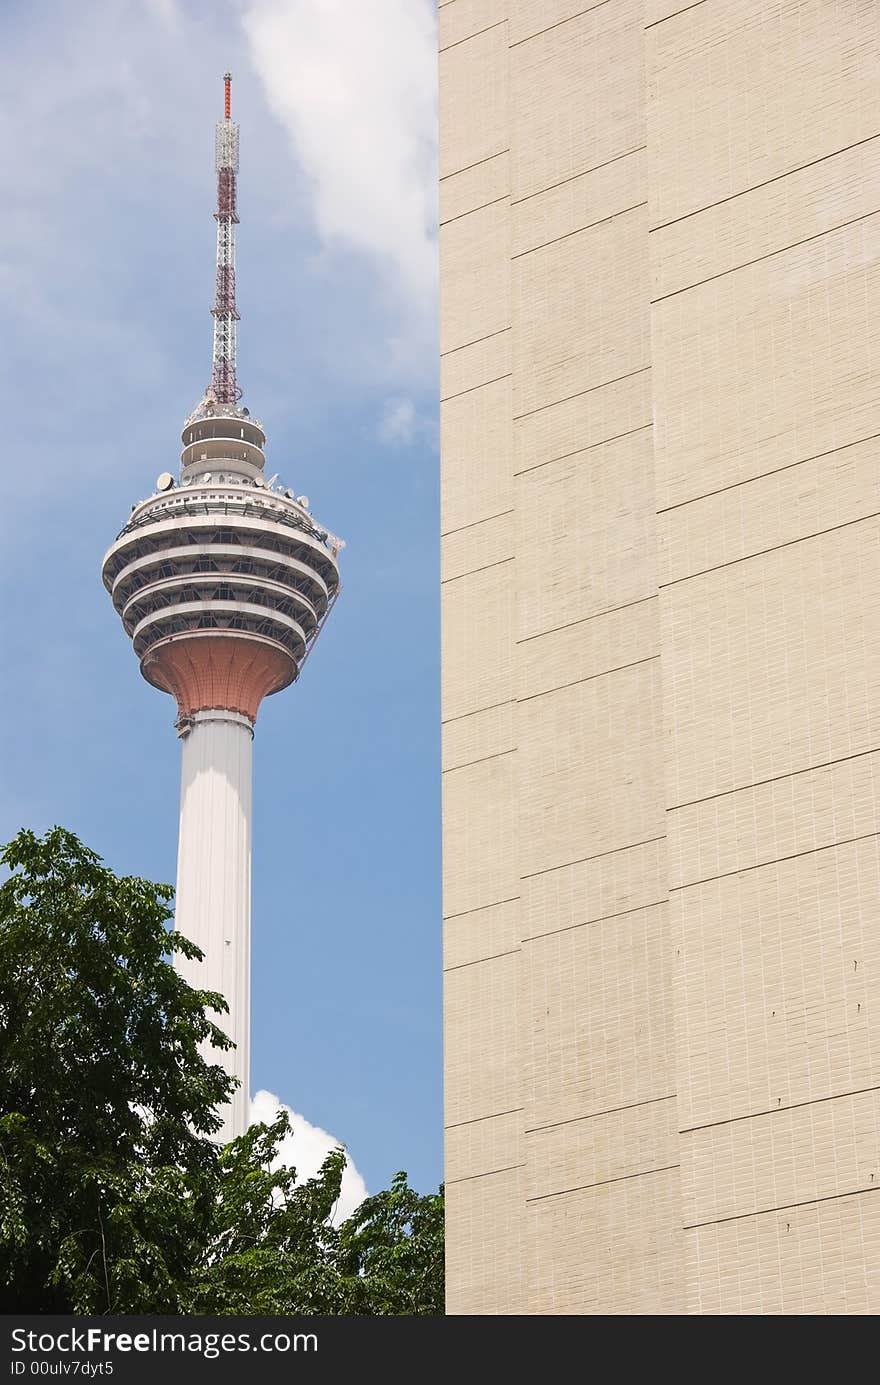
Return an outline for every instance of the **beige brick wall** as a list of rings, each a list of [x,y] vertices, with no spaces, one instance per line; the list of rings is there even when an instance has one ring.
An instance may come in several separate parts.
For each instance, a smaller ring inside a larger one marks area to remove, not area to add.
[[[592,8],[560,0],[452,0],[440,10],[444,870],[449,1311],[455,1313],[675,1312],[684,1300],[681,1248],[667,915],[652,407],[641,3],[624,0]]]
[[[516,418],[628,376],[649,365],[648,320],[648,281],[645,248],[647,225],[645,208],[636,208],[613,220],[600,223],[518,256],[512,263],[514,306],[513,405]]]
[[[880,382],[880,129],[870,98],[880,52],[877,6],[866,0],[840,6],[820,0],[731,0],[676,9],[656,0],[646,38],[653,365],[661,630],[678,1103],[687,1312],[702,1314],[839,1314],[880,1312],[877,1092],[880,1088],[880,866],[877,849],[877,750],[880,745],[880,599],[878,449]]]
[[[877,786],[880,769],[880,134],[875,101],[880,39],[875,0],[605,0],[447,0],[440,5],[442,650],[448,1312],[458,1314],[840,1314],[880,1312],[880,905]]]
[[[877,1314],[880,1303],[880,1198],[864,1192],[704,1225],[686,1231],[688,1296],[691,1313],[711,1315],[826,1315]]]
[[[676,1315],[681,1311],[680,1207],[678,1170],[643,1173],[591,1188],[577,1189],[528,1203],[528,1311],[535,1314]]]
[[[519,1058],[521,972],[517,833],[515,681],[516,568],[513,489],[508,96],[507,0],[452,0],[439,11],[441,160],[441,515],[446,1157],[448,1313],[503,1314],[525,1312],[522,1087]]]

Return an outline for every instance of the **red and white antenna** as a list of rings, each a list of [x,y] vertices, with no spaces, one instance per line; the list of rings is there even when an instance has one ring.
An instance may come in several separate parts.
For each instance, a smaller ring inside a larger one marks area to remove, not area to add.
[[[231,73],[224,74],[224,119],[218,122],[215,129],[215,167],[217,174],[217,208],[215,214],[217,228],[216,296],[213,309],[214,327],[212,377],[209,395],[217,404],[235,405],[242,394],[237,381],[237,358],[236,325],[239,318],[235,300],[235,227],[239,220],[236,210],[236,184],[239,161],[239,126],[230,120],[231,102]]]

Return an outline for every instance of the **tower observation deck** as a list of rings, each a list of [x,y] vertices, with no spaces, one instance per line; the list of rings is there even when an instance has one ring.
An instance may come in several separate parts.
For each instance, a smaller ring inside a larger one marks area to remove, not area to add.
[[[237,380],[234,257],[238,128],[230,120],[230,74],[225,75],[225,118],[217,126],[217,269],[212,376],[209,390],[183,426],[179,477],[163,471],[152,495],[138,503],[103,560],[102,577],[145,677],[155,687],[175,697],[183,760],[175,927],[203,949],[204,961],[177,963],[193,985],[223,993],[231,1009],[217,1020],[237,1046],[221,1059],[240,1082],[219,1137],[229,1139],[246,1128],[249,1092],[250,889],[251,871],[251,742],[261,700],[295,682],[340,590],[338,554],[342,544],[312,518],[307,498],[264,477],[266,436],[261,425],[242,404]],[[222,1061],[213,1048],[206,1057]]]

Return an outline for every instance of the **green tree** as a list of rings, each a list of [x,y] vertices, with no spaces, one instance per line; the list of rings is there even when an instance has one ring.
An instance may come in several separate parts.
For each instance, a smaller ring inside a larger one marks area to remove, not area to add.
[[[72,834],[57,827],[41,838],[23,830],[0,854],[10,875],[0,887],[0,1308],[6,1312],[294,1314],[439,1314],[443,1312],[443,1198],[413,1193],[402,1174],[338,1226],[333,1223],[346,1155],[333,1151],[317,1177],[297,1185],[293,1169],[277,1165],[277,1150],[289,1127],[284,1113],[222,1148],[211,1138],[221,1126],[216,1110],[230,1095],[231,1083],[222,1066],[206,1063],[198,1047],[207,1038],[221,1050],[230,1044],[205,1012],[226,1010],[221,996],[192,989],[174,969],[168,955],[201,956],[196,946],[169,928],[171,888],[115,875]]]

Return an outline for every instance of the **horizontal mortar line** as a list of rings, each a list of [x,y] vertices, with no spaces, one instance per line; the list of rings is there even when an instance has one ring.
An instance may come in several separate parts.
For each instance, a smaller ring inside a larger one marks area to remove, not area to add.
[[[807,849],[784,856],[725,872],[681,885],[671,885],[668,893],[679,892],[709,883],[780,864],[806,856],[813,855],[877,837],[880,833],[876,831]]]
[[[579,858],[573,861],[565,862],[520,876],[521,880],[535,878],[541,875],[568,868],[575,865],[585,863],[653,843],[666,840],[666,833],[647,839],[632,843],[626,843],[585,858]]]
[[[665,514],[734,489],[758,483],[768,477],[778,475],[784,472],[830,456],[873,440],[880,438],[880,433],[874,433],[816,454],[811,455],[769,470],[756,476],[743,479],[665,507],[657,508],[656,514]]]
[[[531,34],[510,44],[509,48],[518,46],[575,20],[608,4],[611,0],[601,0],[596,4],[589,6],[579,12]]]
[[[442,404],[451,400],[498,382],[501,380],[511,378],[512,372],[507,372],[501,376],[485,381],[451,395],[444,396],[438,401]]]
[[[496,28],[501,27],[507,24],[507,19],[505,18],[470,34],[463,38],[438,49],[438,53],[442,54],[447,51],[491,31]]]
[[[604,1111],[592,1113],[536,1127],[525,1128],[524,1134],[539,1133],[557,1128],[562,1126],[587,1120],[597,1119],[603,1116],[640,1108],[650,1104],[655,1104],[675,1099],[677,1094],[673,1093],[613,1108],[608,1108]]]
[[[546,186],[521,198],[511,200],[511,207],[520,205],[525,202],[548,192],[562,187],[571,182],[600,170],[631,156],[635,153],[644,151],[648,146],[642,144],[591,167],[580,171],[558,182]]]
[[[508,557],[458,575],[453,577],[446,578],[441,581],[441,587],[455,581],[462,580],[465,578],[501,565],[515,561],[515,556],[513,555]]]
[[[657,653],[638,660],[598,672],[562,685],[523,697],[517,699],[518,705],[531,700],[551,695],[559,691],[578,686],[584,683],[608,676],[614,673],[659,660],[661,654]]]
[[[756,1209],[752,1211],[690,1224],[684,1224],[682,1230],[698,1229],[759,1216],[778,1214],[782,1212],[863,1195],[875,1191],[880,1191],[880,1185],[874,1185],[848,1192],[831,1194],[790,1204]]]
[[[445,775],[456,772],[459,770],[512,754],[517,750],[517,747],[512,747],[503,751],[493,753],[459,765],[453,765],[442,769],[441,773]]]
[[[795,546],[832,533],[838,532],[858,524],[864,524],[880,517],[879,511],[819,530],[743,556],[718,565],[659,584],[661,590],[743,563]]]
[[[455,1179],[451,1179],[447,1178],[444,1180],[445,1186],[448,1186],[491,1176],[504,1172],[517,1170],[525,1167],[524,1163],[511,1166],[505,1166],[501,1168],[485,1171],[481,1173],[465,1176]]]
[[[548,465],[580,455],[585,452],[604,446],[612,442],[623,438],[632,436],[640,432],[653,428],[653,422],[649,422],[634,428],[587,445],[572,452],[555,457],[514,472],[514,476],[525,475]]]
[[[523,1108],[519,1107],[489,1114],[489,1115],[471,1118],[467,1120],[448,1124],[443,1128],[446,1130],[455,1129],[489,1120],[498,1119],[507,1115],[518,1114],[522,1112]]]
[[[668,902],[668,895],[658,900],[648,901],[642,904],[633,906],[628,909],[567,925],[557,929],[553,929],[541,934],[527,936],[522,939],[523,943],[555,936],[562,932],[583,928],[625,917],[649,908],[657,907]],[[627,1108],[613,1108],[617,1109],[629,1109]]]
[[[489,902],[455,914],[443,915],[443,922],[449,922],[486,909],[498,907],[505,904],[515,902],[519,902],[521,896],[517,896]]]
[[[867,750],[850,754],[793,771],[788,771],[762,780],[751,782],[693,800],[667,806],[666,813],[673,812],[719,798],[747,791],[791,778],[813,773],[822,769],[830,768],[837,764],[879,753],[880,747],[874,747]]]
[[[755,191],[781,181],[797,173],[820,164],[872,141],[880,137],[880,131],[808,162],[791,169],[699,208],[649,228],[652,234],[669,226],[677,224],[701,213],[746,196]]]
[[[520,946],[497,954],[492,954],[486,957],[476,958],[471,961],[453,965],[443,968],[444,975],[452,971],[483,964],[483,963],[505,957],[519,954],[521,950]]]
[[[592,222],[587,223],[569,232],[510,256],[511,261],[536,253],[543,249],[561,242],[585,231],[612,221],[617,217],[622,216],[647,205],[648,201],[644,200],[606,215]]]
[[[851,219],[754,258],[740,263],[730,268],[711,275],[651,300],[650,305],[654,306],[681,294],[686,293],[706,284],[739,272],[745,268],[753,266],[817,240],[851,226],[880,215],[880,209],[875,209],[870,212]]]
[[[438,222],[439,227],[443,227],[463,218],[474,214],[479,211],[509,200],[509,194],[505,194],[487,202],[471,208],[466,211],[445,219]]]
[[[640,367],[621,376],[612,378],[560,399],[551,401],[536,408],[517,415],[513,415],[511,421],[514,423],[543,411],[577,399],[594,392],[651,370],[651,364]]]
[[[497,151],[471,164],[455,170],[445,175],[441,175],[438,181],[441,182],[477,167],[502,155],[510,152],[509,147]]]
[[[679,10],[658,20],[652,22],[644,26],[645,30],[655,27],[675,17],[701,5],[707,0],[694,0],[694,2],[685,6]]]
[[[793,1103],[789,1105],[749,1113],[721,1120],[679,1129],[679,1134],[692,1133],[740,1122],[772,1116],[781,1113],[802,1108],[880,1091],[880,1086],[873,1086]]]
[[[579,1185],[549,1193],[526,1198],[525,1202],[530,1202],[568,1195],[574,1192],[610,1185],[615,1183],[653,1175],[661,1172],[670,1171],[680,1168],[680,1164],[676,1164],[638,1171],[634,1173],[600,1181],[585,1185]]]
[[[656,591],[650,596],[597,612],[589,616],[580,618],[558,627],[553,627],[545,631],[516,640],[514,643],[518,645],[553,634],[596,619],[652,601],[658,600]]]
[[[441,361],[447,356],[489,340],[508,331],[512,330],[510,325],[497,330],[454,348],[450,348],[440,353]]]
[[[515,513],[515,509],[509,509],[492,515],[448,531],[441,532],[441,539],[449,537],[453,535],[489,522],[495,519]]]
[[[516,699],[512,697],[501,702],[460,714],[454,717],[447,718],[441,720],[441,726],[445,726],[452,722],[464,719],[468,717],[479,715],[485,712],[507,706],[515,705]]]

